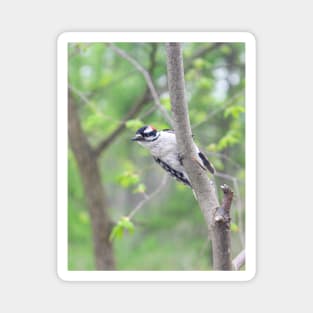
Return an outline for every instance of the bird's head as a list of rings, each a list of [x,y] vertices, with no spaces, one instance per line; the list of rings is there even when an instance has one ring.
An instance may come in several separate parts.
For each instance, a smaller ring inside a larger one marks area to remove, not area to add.
[[[144,126],[137,130],[136,134],[135,135],[131,140],[134,141],[136,141],[141,144],[149,143],[154,141],[157,140],[160,134],[155,128],[150,125],[146,125],[148,126]]]

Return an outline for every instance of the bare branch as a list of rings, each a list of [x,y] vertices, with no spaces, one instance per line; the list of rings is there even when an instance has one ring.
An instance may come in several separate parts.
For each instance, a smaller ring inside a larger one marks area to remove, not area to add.
[[[225,184],[221,186],[224,196],[222,205],[215,210],[214,217],[214,221],[212,225],[212,236],[213,258],[213,265],[215,270],[232,270],[231,257],[231,241],[230,220],[231,222],[230,214],[230,210],[233,197],[233,191]]]
[[[138,114],[144,105],[147,101],[148,97],[148,90],[146,90],[144,94],[140,97],[127,114],[122,121],[117,127],[110,135],[100,142],[98,146],[95,150],[96,155],[99,156],[102,152],[104,150],[120,135],[125,128],[126,126],[126,122],[130,119],[131,119]]]
[[[222,43],[216,43],[211,46],[206,46],[202,47],[197,51],[189,58],[188,58],[186,63],[184,66],[184,71],[185,73],[189,70],[194,66],[193,61],[198,58],[204,56],[204,55],[213,51],[218,48],[221,44]],[[161,95],[166,92],[168,92],[168,86],[166,85],[158,89],[158,94]],[[153,98],[151,94],[150,93],[148,101],[149,100],[153,100]],[[155,111],[157,108],[155,105],[155,109],[152,109]],[[150,109],[149,111],[149,115],[151,113]],[[144,114],[144,117],[146,117],[146,114]]]
[[[96,158],[85,134],[82,129],[77,108],[70,90],[68,92],[68,119],[69,142],[72,150],[77,161],[78,168],[80,172],[84,188],[86,203],[90,215],[93,233],[94,251],[97,270],[111,270],[115,268],[115,262],[111,243],[109,240],[109,235],[111,226],[111,222],[108,213],[108,203],[104,188],[103,187],[101,181],[99,168],[96,161]]]
[[[184,160],[184,167],[190,179],[192,187],[200,207],[207,223],[210,234],[211,233],[213,256],[213,266],[214,270],[232,270],[231,257],[230,215],[230,208],[233,196],[233,193],[228,186],[224,185],[222,187],[224,194],[224,199],[221,207],[218,201],[214,183],[208,180],[207,173],[195,162],[196,156],[195,146],[193,141],[188,111],[188,105],[186,100],[182,53],[181,48],[179,43],[166,43],[167,55],[168,80],[174,121],[174,127],[178,148]]]
[[[182,53],[181,48],[179,43],[166,43],[167,55],[168,81],[174,120],[174,128],[178,146],[181,154],[184,158],[184,166],[189,177],[192,185],[195,192],[201,209],[203,213],[208,226],[209,228],[212,220],[211,217],[211,211],[219,206],[213,182],[209,182],[206,172],[201,169],[192,159],[196,159],[196,153],[192,136],[188,112],[188,107],[186,99],[185,90],[184,75]]]
[[[239,215],[238,221],[239,233],[239,237],[241,245],[244,246],[244,226],[242,214],[243,207],[240,195],[238,180],[236,177],[223,173],[218,172],[214,174],[216,175],[214,176],[219,177],[232,181],[236,196],[235,198],[236,202],[236,207],[238,211]]]
[[[197,128],[205,123],[210,119],[219,113],[225,110],[225,108],[226,108],[233,103],[233,101],[239,97],[240,96],[242,96],[242,94],[243,93],[239,92],[226,101],[224,105],[220,107],[219,107],[209,114],[208,114],[204,120],[192,126],[193,131],[196,127]]]
[[[168,181],[168,175],[164,175],[162,180],[158,187],[153,193],[149,194],[144,194],[144,199],[128,214],[128,218],[131,219],[132,219],[135,214],[142,208],[144,204],[149,201],[154,197],[161,191]]]
[[[185,66],[185,72],[193,66],[193,62],[195,59],[203,57],[204,55],[209,53],[213,51],[222,45],[222,43],[213,43],[215,44],[204,46],[202,47],[198,50],[188,59],[187,60]]]
[[[240,269],[245,263],[245,250],[242,250],[234,259],[232,262],[233,268],[235,270],[240,270]]]
[[[140,112],[143,107],[149,100],[150,92],[149,94],[149,89],[147,86],[143,94],[131,108],[115,130],[113,130],[111,134],[100,142],[98,146],[95,150],[96,155],[99,156],[102,152],[104,150],[114,141],[125,128],[126,122],[134,117]],[[156,65],[156,57],[157,45],[152,45],[152,49],[150,55],[150,65],[148,71],[148,73],[153,73],[153,71]]]
[[[140,72],[141,72],[144,78],[145,79],[154,101],[155,105],[162,114],[163,116],[170,125],[173,126],[172,118],[171,118],[169,114],[166,110],[162,105],[160,101],[159,96],[154,85],[151,77],[148,71],[132,57],[123,50],[111,43],[109,45],[112,49],[114,51],[123,58],[129,62]]]
[[[218,234],[214,233],[219,230],[215,227],[216,223],[214,217],[219,205],[214,183],[208,179],[206,172],[193,161],[196,157],[195,147],[192,136],[188,112],[188,107],[186,99],[184,77],[182,53],[181,48],[179,43],[166,43],[167,55],[168,81],[174,120],[174,127],[179,151],[184,159],[184,167],[189,177],[198,202],[203,214],[210,233],[212,230],[212,242],[214,266],[214,270],[227,270],[231,269],[231,264],[230,257],[222,261],[221,249],[218,240]]]

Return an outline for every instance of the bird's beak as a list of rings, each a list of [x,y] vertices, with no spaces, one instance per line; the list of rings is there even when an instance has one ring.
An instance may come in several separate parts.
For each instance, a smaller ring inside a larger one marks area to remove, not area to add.
[[[136,134],[135,137],[131,138],[132,141],[142,141],[143,140],[143,136],[140,134]]]

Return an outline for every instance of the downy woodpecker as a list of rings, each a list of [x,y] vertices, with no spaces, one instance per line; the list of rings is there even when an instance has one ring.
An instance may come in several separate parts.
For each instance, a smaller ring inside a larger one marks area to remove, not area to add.
[[[148,149],[152,155],[155,161],[166,171],[177,180],[181,182],[190,187],[191,185],[189,178],[184,168],[183,164],[183,160],[178,151],[177,143],[176,138],[174,131],[168,129],[159,131],[152,126],[148,125],[138,129],[135,135],[131,140],[136,141],[141,145]],[[203,168],[208,170],[210,173],[214,174],[215,170],[204,154],[203,154],[195,144],[195,149],[197,153],[197,161]]]

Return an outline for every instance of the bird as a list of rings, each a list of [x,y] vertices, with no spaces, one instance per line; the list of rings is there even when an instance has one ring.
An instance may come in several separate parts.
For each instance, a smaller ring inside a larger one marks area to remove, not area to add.
[[[170,129],[164,129],[159,131],[151,125],[147,125],[140,128],[136,131],[135,136],[130,140],[138,142],[142,146],[149,150],[154,160],[167,172],[178,181],[192,188],[190,181],[183,164],[183,158],[178,149],[175,132]],[[194,143],[197,156],[196,162],[204,169],[207,170],[214,175],[215,171],[214,167],[211,163]]]

